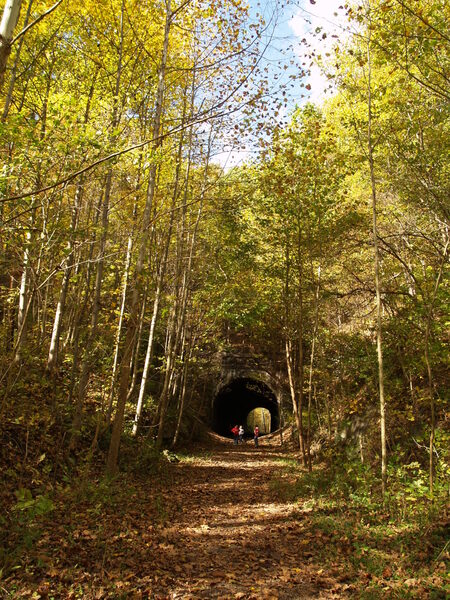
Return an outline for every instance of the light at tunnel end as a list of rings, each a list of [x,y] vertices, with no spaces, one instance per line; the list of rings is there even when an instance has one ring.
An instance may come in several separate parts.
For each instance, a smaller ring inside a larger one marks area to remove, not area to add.
[[[268,385],[260,380],[249,378],[236,378],[220,389],[213,400],[212,421],[212,428],[217,434],[228,437],[232,437],[231,428],[237,425],[242,425],[249,436],[253,430],[252,422],[259,425],[262,434],[273,432],[279,428],[279,413],[277,399],[274,393]],[[256,414],[257,424],[255,421]]]

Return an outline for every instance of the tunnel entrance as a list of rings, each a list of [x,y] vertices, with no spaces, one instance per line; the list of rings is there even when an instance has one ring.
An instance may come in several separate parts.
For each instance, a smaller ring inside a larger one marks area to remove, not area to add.
[[[266,419],[267,424],[264,430],[268,433],[279,429],[279,422],[278,405],[276,397],[268,385],[261,381],[249,378],[237,378],[220,390],[213,401],[213,420],[212,425],[215,432],[223,436],[232,437],[230,430],[236,424],[243,425],[248,435],[252,432],[251,426],[252,418],[248,416],[256,409],[266,409],[270,414],[270,419]]]

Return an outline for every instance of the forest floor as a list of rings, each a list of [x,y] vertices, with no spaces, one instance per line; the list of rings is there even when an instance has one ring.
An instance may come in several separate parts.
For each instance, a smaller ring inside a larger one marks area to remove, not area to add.
[[[118,477],[113,483],[79,484],[78,495],[65,495],[62,488],[51,512],[40,519],[38,529],[23,531],[23,547],[7,577],[0,581],[0,596],[7,598],[54,598],[249,599],[396,598],[445,598],[444,583],[445,565],[434,551],[427,552],[428,541],[419,542],[419,529],[365,522],[359,512],[320,504],[292,492],[298,480],[299,470],[295,456],[272,443],[255,448],[252,441],[236,447],[229,441],[200,448],[151,476]]]

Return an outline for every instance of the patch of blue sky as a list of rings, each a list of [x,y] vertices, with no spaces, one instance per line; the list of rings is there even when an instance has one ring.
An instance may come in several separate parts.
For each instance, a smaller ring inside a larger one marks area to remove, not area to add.
[[[321,103],[331,93],[329,80],[316,63],[316,59],[319,55],[325,58],[327,54],[332,55],[333,45],[345,42],[348,36],[346,13],[343,0],[298,0],[294,2],[290,0],[249,0],[249,9],[251,20],[256,22],[261,15],[270,26],[262,33],[262,46],[266,48],[262,63],[266,67],[269,84],[268,101],[272,107],[272,120],[275,113],[275,122],[281,126],[288,121],[295,108],[308,102]],[[250,159],[258,153],[258,145],[250,142],[244,147],[227,147],[215,155],[214,160],[223,166],[227,170]]]

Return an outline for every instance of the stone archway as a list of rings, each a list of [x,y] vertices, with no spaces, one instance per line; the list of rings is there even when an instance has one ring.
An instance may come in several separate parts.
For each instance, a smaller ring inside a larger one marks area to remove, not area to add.
[[[234,425],[239,424],[246,425],[247,417],[251,411],[257,408],[267,409],[270,414],[270,431],[272,432],[278,429],[280,424],[279,406],[275,392],[267,383],[256,377],[242,375],[229,379],[227,383],[220,386],[213,400],[212,409],[212,428],[220,435],[231,437],[230,429]]]

